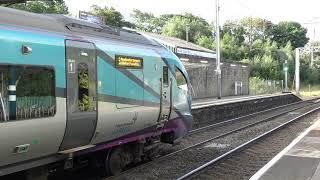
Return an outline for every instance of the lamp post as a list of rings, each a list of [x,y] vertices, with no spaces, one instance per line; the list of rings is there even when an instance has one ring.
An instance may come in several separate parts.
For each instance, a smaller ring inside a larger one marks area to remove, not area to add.
[[[221,93],[222,88],[221,81],[221,75],[220,58],[220,38],[219,21],[219,11],[220,9],[219,4],[219,0],[216,0],[216,22],[215,26],[216,30],[215,36],[216,42],[216,71],[217,81],[218,95],[218,99],[221,99]]]

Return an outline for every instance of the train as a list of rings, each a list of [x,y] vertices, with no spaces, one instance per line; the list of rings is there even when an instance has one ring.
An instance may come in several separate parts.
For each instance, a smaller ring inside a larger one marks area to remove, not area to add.
[[[103,170],[106,174],[113,175],[118,174],[131,164],[153,157],[157,154],[160,145],[164,143],[171,144],[177,143],[187,135],[192,126],[191,104],[192,100],[190,79],[184,66],[176,55],[158,42],[138,32],[123,28],[118,28],[92,23],[65,15],[51,14],[37,14],[4,7],[0,7],[0,162],[0,177],[17,172],[25,172],[27,178],[36,179],[36,174],[47,174],[57,169],[68,170],[86,163]]]

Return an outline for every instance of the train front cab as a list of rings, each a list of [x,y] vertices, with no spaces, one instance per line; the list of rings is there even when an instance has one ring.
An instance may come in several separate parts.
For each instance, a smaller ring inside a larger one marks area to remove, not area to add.
[[[192,95],[191,94],[191,84],[187,72],[184,67],[180,60],[171,52],[170,55],[167,59],[167,63],[170,67],[170,74],[172,74],[171,84],[172,88],[171,97],[171,104],[170,121],[167,122],[164,129],[168,129],[173,130],[162,134],[161,138],[163,142],[173,144],[177,143],[191,130],[192,126],[193,118],[191,112]]]

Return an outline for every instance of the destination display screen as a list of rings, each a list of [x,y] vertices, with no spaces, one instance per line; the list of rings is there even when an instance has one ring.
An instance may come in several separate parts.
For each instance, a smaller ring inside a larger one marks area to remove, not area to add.
[[[142,69],[143,67],[143,59],[138,57],[121,56],[117,55],[116,58],[116,67],[119,68],[137,69]]]

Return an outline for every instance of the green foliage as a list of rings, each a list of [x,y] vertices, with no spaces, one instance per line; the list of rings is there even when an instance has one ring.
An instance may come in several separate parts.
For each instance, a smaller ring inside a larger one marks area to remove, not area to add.
[[[175,37],[186,40],[186,30],[188,26],[189,32],[189,41],[193,43],[196,43],[199,38],[203,36],[205,36],[210,37],[212,32],[212,28],[209,23],[202,18],[197,16],[195,16],[189,13],[185,13],[184,15],[172,17],[168,23],[164,26],[162,30],[162,34],[169,36]]]
[[[239,24],[244,30],[245,39],[249,42],[252,42],[259,39],[262,40],[266,40],[268,37],[273,26],[273,24],[271,21],[264,19],[259,18],[245,17],[238,22]]]
[[[300,24],[292,22],[281,22],[278,24],[272,24],[270,21],[258,18],[244,18],[239,21],[229,21],[224,24],[222,35],[222,60],[228,60],[239,61],[244,60],[252,66],[251,76],[259,77],[263,79],[283,79],[284,74],[283,69],[283,63],[287,60],[289,67],[289,82],[293,79],[294,71],[294,58],[293,49],[297,47],[303,47],[308,42],[308,38],[306,36],[306,29],[300,26]],[[302,63],[301,67],[302,69],[302,81],[315,83],[319,77],[316,70],[312,70],[309,66]]]
[[[107,25],[117,27],[126,27],[133,28],[134,26],[133,24],[127,21],[125,21],[123,15],[118,11],[117,11],[112,7],[103,7],[103,8],[96,5],[92,5],[94,6],[91,6],[91,10],[90,13],[91,13],[98,16],[104,17],[106,26]]]
[[[27,1],[27,3],[17,4],[15,4],[8,7],[27,11],[37,13],[47,13],[64,14],[68,14],[68,8],[65,3],[64,0],[57,0],[47,1],[39,0],[36,0],[32,1]]]
[[[288,22],[284,21],[286,22],[281,22],[273,27],[271,31],[272,40],[276,41],[278,43],[279,47],[283,47],[284,46],[289,42],[293,43],[292,44],[293,49],[300,47],[304,47],[307,43],[309,40],[310,39],[306,37],[307,31],[307,29],[302,27],[301,24],[300,24],[296,22]]]
[[[221,57],[223,61],[244,61],[250,64],[252,68],[251,75],[265,79],[283,79],[283,63],[287,60],[289,67],[289,82],[293,79],[294,71],[294,55],[292,51],[294,48],[304,46],[308,41],[306,34],[306,29],[302,27],[299,23],[291,22],[282,22],[275,24],[268,20],[260,18],[246,17],[238,21],[228,21],[222,26],[221,39]],[[150,13],[146,13],[135,9],[132,15],[133,21],[138,29],[150,32],[162,33],[162,34],[179,38],[185,40],[187,26],[189,30],[189,41],[209,49],[215,49],[215,40],[212,36],[212,26],[208,22],[201,18],[188,13],[181,15],[164,15],[157,17]],[[317,70],[312,70],[307,66],[302,66],[305,76],[301,79],[313,82],[317,80]],[[320,66],[320,61],[316,61],[318,62]]]
[[[200,45],[201,46],[212,50],[215,49],[215,42],[214,38],[206,36],[200,36],[197,40],[196,44]]]
[[[228,60],[237,60],[239,56],[243,56],[243,46],[241,49],[237,44],[237,42],[236,37],[233,36],[228,33],[225,33],[221,42],[222,54],[222,58],[227,61]]]
[[[136,27],[137,29],[148,32],[158,33],[160,34],[162,30],[162,29],[169,21],[174,15],[168,14],[162,15],[159,17],[154,16],[154,14],[140,11],[141,10],[135,9],[134,9],[132,14],[131,15],[132,21]]]
[[[301,81],[305,84],[310,84],[312,85],[320,83],[320,67],[316,64],[319,64],[318,57],[315,61],[315,65],[312,67],[310,67],[311,56],[308,54],[303,54],[301,58],[300,59],[300,75]]]
[[[78,76],[79,82],[79,86],[82,88],[89,89],[89,76],[87,71],[82,71],[84,72],[80,72]]]
[[[83,94],[82,98],[78,101],[78,109],[81,111],[85,111],[89,110],[90,106],[90,101],[89,96],[88,96],[84,94]]]
[[[264,94],[269,93],[267,83],[259,77],[251,77],[249,80],[250,94],[256,95],[260,94]]]
[[[89,92],[89,79],[88,68],[86,64],[81,63],[80,65],[79,63],[78,74],[78,79],[79,83],[78,92],[78,109],[81,111],[87,111],[90,107],[91,101],[90,103]]]
[[[254,95],[265,94],[269,94],[277,92],[282,92],[283,85],[281,81],[267,80],[265,80],[259,77],[254,77],[256,76],[249,78],[249,80],[250,94]]]
[[[240,25],[237,21],[228,21],[223,25],[222,30],[222,37],[225,37],[223,36],[228,34],[234,38],[235,45],[240,46],[244,43],[245,39],[245,31],[244,27]]]

